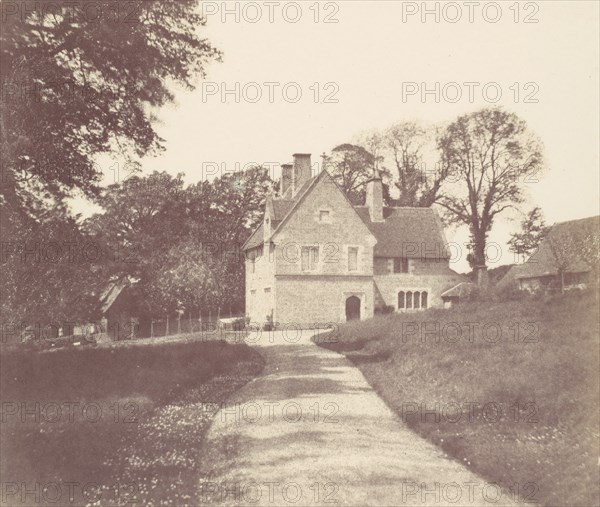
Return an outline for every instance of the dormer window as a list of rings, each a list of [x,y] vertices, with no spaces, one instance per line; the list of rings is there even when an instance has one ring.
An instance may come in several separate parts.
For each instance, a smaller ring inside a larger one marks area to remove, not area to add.
[[[320,210],[319,213],[319,221],[327,223],[330,222],[330,214],[329,210]]]

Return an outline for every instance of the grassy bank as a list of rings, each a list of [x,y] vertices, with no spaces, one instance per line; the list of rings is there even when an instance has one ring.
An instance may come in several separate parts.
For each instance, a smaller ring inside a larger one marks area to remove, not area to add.
[[[599,506],[598,475],[599,439],[598,405],[599,393],[599,362],[598,295],[586,293],[537,300],[529,299],[502,303],[480,302],[451,309],[392,315],[344,325],[322,345],[346,354],[360,368],[371,385],[411,428],[442,448],[448,454],[488,480],[499,484],[522,501],[536,501],[546,506]]]
[[[111,348],[69,349],[43,353],[4,353],[0,356],[2,416],[1,434],[3,495],[8,505],[50,505],[58,496],[58,505],[177,505],[194,504],[202,458],[199,452],[204,434],[220,405],[233,392],[259,373],[264,363],[261,355],[246,345],[217,342],[194,342]]]

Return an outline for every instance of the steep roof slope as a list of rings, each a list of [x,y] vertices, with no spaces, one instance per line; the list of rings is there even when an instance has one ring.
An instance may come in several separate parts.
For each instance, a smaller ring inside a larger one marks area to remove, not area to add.
[[[119,280],[111,282],[107,285],[100,295],[101,309],[102,314],[106,313],[114,303],[118,297],[122,292],[129,284],[127,280],[123,278]]]
[[[403,256],[411,258],[434,258],[447,259],[449,255],[446,247],[447,243],[441,223],[437,214],[432,208],[416,208],[404,207],[384,208],[384,222],[371,222],[369,212],[366,206],[355,207],[378,241],[373,252],[376,257],[392,257]]]

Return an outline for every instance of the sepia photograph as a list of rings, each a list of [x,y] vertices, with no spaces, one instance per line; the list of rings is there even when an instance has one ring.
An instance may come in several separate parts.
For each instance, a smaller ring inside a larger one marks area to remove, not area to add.
[[[0,507],[402,506],[421,507],[600,507],[600,0],[405,1],[401,0],[0,0]]]

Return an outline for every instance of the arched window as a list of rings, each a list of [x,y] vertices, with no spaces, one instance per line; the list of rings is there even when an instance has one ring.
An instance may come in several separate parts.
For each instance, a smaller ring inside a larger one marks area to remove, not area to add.
[[[415,309],[419,309],[420,307],[420,292],[416,291],[415,291],[413,295],[414,303],[414,307]]]
[[[407,291],[406,294],[406,308],[408,309],[412,309],[413,305],[413,294],[411,291]]]
[[[421,308],[426,309],[428,304],[428,295],[426,291],[423,291],[421,294]]]
[[[400,291],[398,294],[398,309],[404,309],[405,307],[405,295],[404,291]]]

